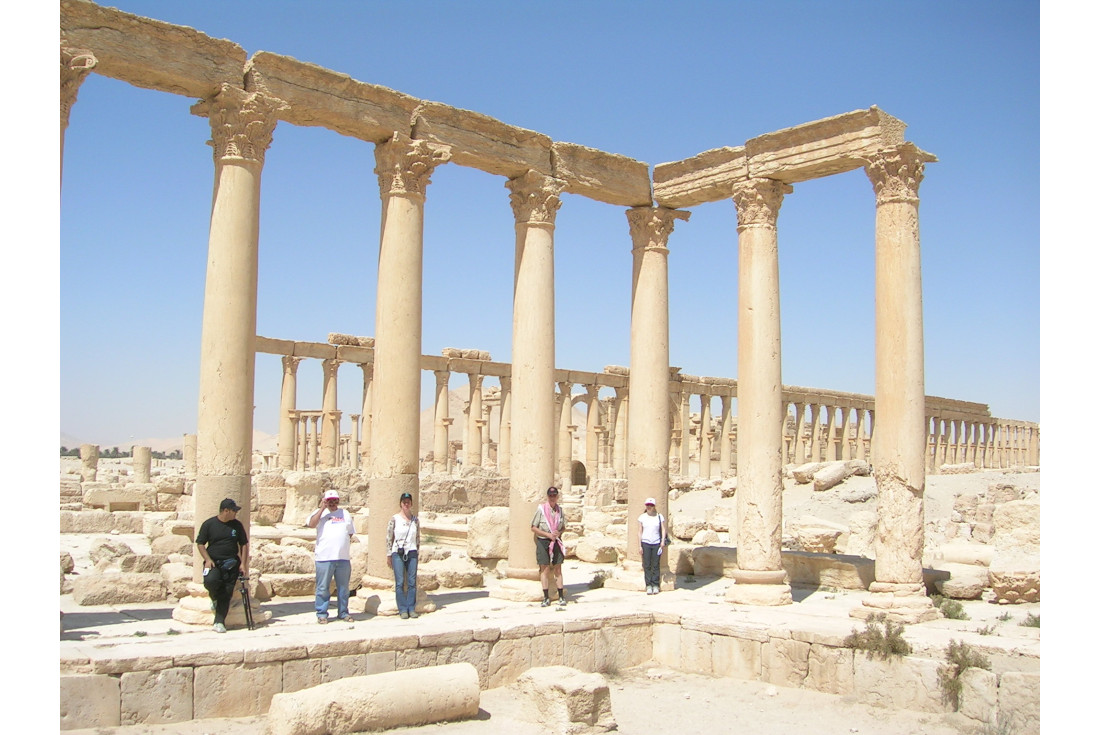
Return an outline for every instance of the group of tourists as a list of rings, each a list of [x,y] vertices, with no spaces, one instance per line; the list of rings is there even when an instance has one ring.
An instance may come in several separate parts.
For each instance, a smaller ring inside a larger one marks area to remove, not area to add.
[[[352,515],[339,506],[340,497],[336,489],[324,492],[316,510],[307,519],[306,526],[316,529],[315,562],[315,608],[318,624],[328,624],[332,582],[336,582],[337,620],[349,623],[356,621],[349,611],[351,564],[350,544],[356,532]],[[236,583],[248,574],[249,546],[244,526],[236,517],[241,507],[232,499],[228,497],[220,503],[219,513],[203,522],[194,541],[204,562],[203,583],[211,597],[215,632],[226,633],[225,620]],[[400,619],[417,618],[416,601],[417,569],[421,535],[419,518],[412,511],[413,497],[406,491],[399,498],[400,510],[389,519],[386,537],[387,563],[394,575],[396,603]],[[564,511],[559,502],[560,490],[553,486],[547,489],[545,502],[538,504],[531,523],[543,595],[542,607],[551,606],[551,584],[556,589],[558,607],[566,606],[562,567],[566,552],[562,536],[566,527]],[[669,540],[664,516],[657,511],[655,498],[646,498],[644,511],[638,518],[642,562],[647,595],[660,592],[660,557]]]

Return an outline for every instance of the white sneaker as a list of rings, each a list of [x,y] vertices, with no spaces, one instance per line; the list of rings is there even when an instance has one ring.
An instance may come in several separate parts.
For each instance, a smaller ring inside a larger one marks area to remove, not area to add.
[[[214,631],[217,633],[226,633],[227,631],[225,626],[221,623],[215,623],[213,626]]]

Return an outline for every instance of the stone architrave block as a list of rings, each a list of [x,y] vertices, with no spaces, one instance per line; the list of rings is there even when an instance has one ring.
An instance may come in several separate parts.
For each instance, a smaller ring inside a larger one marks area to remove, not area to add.
[[[1006,672],[1001,674],[998,692],[998,711],[1002,721],[1010,721],[1020,735],[1037,735],[1040,731],[1040,673],[1018,672]]]
[[[813,690],[838,695],[845,695],[853,693],[855,688],[854,673],[854,650],[818,644],[811,644],[808,659],[808,668],[804,686]]]
[[[154,602],[166,599],[166,590],[159,571],[155,573],[124,573],[90,574],[78,575],[73,582],[73,601],[81,606],[112,604]]]
[[[268,712],[273,696],[282,691],[282,662],[271,663],[201,666],[194,668],[194,720],[203,719],[254,716]]]
[[[972,719],[985,723],[992,723],[996,717],[998,694],[998,677],[994,672],[972,667],[962,672],[960,679],[962,689],[959,695],[959,712]]]
[[[658,164],[654,167],[653,178],[654,199],[660,206],[672,208],[683,208],[730,198],[733,184],[746,180],[748,176],[747,158],[744,147],[725,147],[706,151],[681,161]]]
[[[529,638],[501,638],[494,643],[490,652],[488,666],[491,673],[484,685],[487,689],[500,687],[512,683],[525,671],[531,667],[531,642]]]
[[[713,634],[711,639],[712,655],[712,669],[715,676],[729,677],[747,680],[759,680],[761,676],[762,643],[759,641],[728,635]]]
[[[473,718],[479,711],[480,693],[477,671],[470,664],[460,663],[414,670],[399,671],[346,678],[290,693],[280,693],[273,696],[268,713],[268,734],[273,735],[316,735],[320,733],[344,733],[387,730],[399,727]]]
[[[712,635],[706,632],[682,627],[681,634],[681,664],[682,670],[695,674],[709,676],[713,675],[712,640]]]
[[[81,0],[62,0],[60,8],[61,29],[66,45],[91,51],[97,59],[95,73],[124,81],[139,87],[158,90],[193,98],[206,98],[222,83],[242,87],[247,54],[241,46],[223,39],[214,39],[192,28],[165,23]]]
[[[178,667],[161,670],[124,672],[121,677],[121,725],[146,724],[158,724],[191,721],[193,713],[193,667]]]
[[[789,639],[772,637],[762,646],[761,659],[761,680],[780,686],[801,687],[808,674],[810,643]]]
[[[509,125],[483,114],[425,100],[416,110],[413,117],[412,137],[450,146],[452,150],[452,162],[509,178],[520,176],[530,170],[545,172],[551,171],[551,139],[543,134]]]
[[[281,119],[296,125],[321,126],[350,137],[377,143],[386,142],[395,132],[410,135],[413,113],[420,101],[405,94],[383,87],[358,81],[345,74],[286,56],[261,51],[254,54],[249,62],[249,74],[253,85],[288,103],[289,108],[279,113]],[[332,352],[335,358],[335,346],[331,346]]]
[[[478,509],[470,518],[467,534],[467,553],[470,558],[481,559],[505,559],[508,555],[508,530],[509,508],[494,506]]]
[[[790,184],[840,173],[863,167],[867,158],[885,149],[903,144],[906,124],[873,106],[868,109],[855,111],[810,122],[773,132],[748,140],[745,144],[749,173],[752,178],[776,179]]]
[[[617,206],[648,206],[653,202],[648,165],[621,155],[614,154],[572,143],[554,142],[551,149],[553,176],[565,182],[565,191]]]
[[[120,678],[99,674],[80,674],[78,675],[60,675],[60,730],[67,730],[102,727],[118,727],[121,723]]]
[[[860,694],[861,701],[873,706],[891,709],[905,709],[925,712],[940,713],[945,711],[936,673],[942,662],[909,656],[902,659],[878,659],[858,651],[854,657],[855,688]]]
[[[618,729],[612,715],[610,691],[606,679],[599,673],[586,673],[564,666],[535,667],[521,675],[515,685],[520,694],[537,714],[537,721],[546,732],[564,735],[605,732]]]

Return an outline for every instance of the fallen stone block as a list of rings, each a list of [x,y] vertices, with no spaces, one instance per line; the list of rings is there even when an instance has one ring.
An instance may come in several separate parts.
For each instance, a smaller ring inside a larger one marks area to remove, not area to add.
[[[480,508],[471,516],[467,533],[467,552],[470,558],[483,559],[502,559],[508,557],[508,538],[509,508],[496,506]]]
[[[811,462],[796,466],[790,469],[790,474],[797,484],[807,484],[813,481],[814,474],[829,464],[825,462]]]
[[[125,556],[134,555],[133,549],[123,541],[117,539],[107,538],[102,539],[97,539],[91,546],[88,553],[89,557],[93,564],[98,565],[102,562],[112,563],[119,560]]]
[[[549,666],[530,669],[519,676],[515,685],[521,695],[537,713],[537,721],[545,732],[561,735],[578,735],[582,733],[598,733],[618,729],[612,714],[609,687],[604,676],[597,673],[585,673],[567,666]]]
[[[144,573],[79,574],[73,581],[73,599],[76,604],[84,606],[94,605],[153,602],[166,599],[166,590],[160,574]]]
[[[479,680],[476,668],[468,663],[457,663],[344,678],[295,692],[274,694],[267,714],[269,735],[315,735],[384,730],[399,727],[466,719],[478,715],[480,700]]]
[[[161,554],[130,554],[122,556],[118,559],[120,571],[124,572],[143,573],[155,573],[159,574],[163,566],[168,563],[168,559],[167,555]]]
[[[1022,553],[998,553],[989,567],[989,580],[995,596],[995,601],[1001,604],[1014,604],[1040,601],[1040,561],[1037,555]]]
[[[938,570],[946,572],[950,575],[947,579],[935,582],[935,586],[939,593],[946,597],[954,599],[966,599],[971,600],[980,598],[985,588],[989,587],[989,570],[986,566],[952,563],[942,563],[937,565]]]
[[[272,596],[281,597],[311,596],[315,595],[316,579],[315,573],[305,574],[270,574],[264,573],[264,579],[268,583]]]

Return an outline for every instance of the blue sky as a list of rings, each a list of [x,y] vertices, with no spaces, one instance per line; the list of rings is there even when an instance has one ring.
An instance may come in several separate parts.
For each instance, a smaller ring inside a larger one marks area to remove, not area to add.
[[[514,125],[656,165],[782,128],[873,105],[908,122],[907,138],[935,155],[920,189],[927,393],[989,404],[994,416],[1039,421],[1039,9],[1034,2],[900,3],[420,2],[415,9],[399,3],[173,3],[117,0],[116,7],[233,40],[247,50],[289,55],[418,97],[484,113]],[[83,85],[66,136],[60,215],[60,430],[85,442],[124,443],[127,437],[173,437],[195,429],[202,299],[213,166],[207,120],[188,114],[194,100],[137,88],[92,74]],[[262,183],[258,333],[269,337],[324,342],[329,331],[373,335],[380,206],[371,145],[323,129],[278,124]],[[785,199],[779,220],[783,379],[786,384],[874,393],[874,197],[865,175],[858,171],[800,185]],[[449,164],[436,170],[426,201],[423,352],[454,346],[489,350],[495,360],[509,361],[514,230],[504,179]],[[564,194],[555,236],[557,366],[592,371],[629,362],[630,239],[624,209]],[[671,362],[690,374],[737,377],[737,263],[735,210],[729,201],[697,206],[669,240]],[[280,370],[276,357],[257,358],[256,429],[275,433]],[[305,362],[299,380],[299,407],[321,405],[320,368]],[[347,365],[340,372],[341,410],[357,413],[361,373]]]

